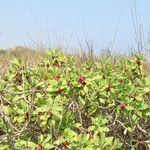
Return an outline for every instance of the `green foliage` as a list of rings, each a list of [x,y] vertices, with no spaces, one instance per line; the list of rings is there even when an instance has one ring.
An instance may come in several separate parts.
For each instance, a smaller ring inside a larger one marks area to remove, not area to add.
[[[134,149],[139,148],[148,149],[150,145],[148,137],[150,136],[149,130],[150,122],[150,78],[142,72],[143,57],[135,55],[134,59],[128,59],[123,61],[123,63],[117,63],[113,65],[109,59],[104,61],[98,60],[93,63],[83,63],[79,68],[76,64],[73,57],[65,55],[64,56],[60,50],[55,50],[55,49],[47,52],[48,61],[47,59],[41,63],[39,63],[37,67],[27,67],[21,59],[13,61],[9,69],[0,78],[0,146],[2,150],[13,149],[33,149],[37,150],[62,149],[66,150],[69,149],[86,149],[104,149],[108,150],[123,149]]]

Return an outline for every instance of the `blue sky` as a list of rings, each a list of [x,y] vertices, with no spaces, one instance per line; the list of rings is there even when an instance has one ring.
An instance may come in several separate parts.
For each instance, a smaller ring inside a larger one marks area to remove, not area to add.
[[[74,47],[78,46],[78,41],[84,44],[85,38],[85,32],[88,41],[91,41],[96,48],[104,48],[108,47],[119,50],[123,49],[127,49],[133,45],[134,47],[135,39],[135,34],[133,26],[133,22],[131,10],[134,6],[133,4],[134,0],[52,0],[0,0],[0,48],[15,47],[13,46],[20,45],[37,46],[36,43],[43,43],[43,45],[48,46],[48,45],[55,46],[61,43],[62,46],[70,48],[68,46]],[[148,38],[148,34],[150,27],[150,0],[138,0],[136,2],[138,10],[140,14],[143,27],[143,31],[146,41]],[[115,37],[115,31],[117,27],[118,23],[118,29]],[[139,20],[139,25],[141,23]]]

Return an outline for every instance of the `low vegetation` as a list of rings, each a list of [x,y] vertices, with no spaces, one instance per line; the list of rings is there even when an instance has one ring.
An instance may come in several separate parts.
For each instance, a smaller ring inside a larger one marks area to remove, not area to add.
[[[14,149],[49,150],[60,149],[65,150],[72,149],[76,150],[80,149],[91,150],[99,149],[103,150],[142,149],[150,149],[150,143],[150,77],[147,71],[144,70],[147,64],[142,55],[135,55],[131,57],[127,57],[115,59],[109,56],[104,56],[99,58],[79,57],[75,55],[70,55],[64,54],[59,50],[50,50],[43,53],[41,57],[36,57],[35,60],[37,59],[36,64],[27,65],[25,59],[16,59],[7,66],[0,75],[0,150]]]

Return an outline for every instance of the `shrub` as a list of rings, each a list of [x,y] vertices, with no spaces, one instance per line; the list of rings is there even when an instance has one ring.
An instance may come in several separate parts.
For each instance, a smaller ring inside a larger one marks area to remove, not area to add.
[[[14,60],[11,64],[10,68],[1,76],[0,81],[0,141],[1,149],[33,149],[37,150],[62,149],[66,150],[69,149],[109,149],[148,149],[150,146],[149,136],[150,116],[150,106],[149,104],[150,94],[149,85],[150,87],[149,77],[144,75],[142,71],[143,57],[135,55],[134,59],[127,59],[122,63],[117,63],[113,65],[107,60],[105,60],[104,66],[101,60],[97,60],[90,65],[88,62],[82,64],[78,68],[72,56],[63,55],[60,51],[50,50],[47,54],[49,59],[38,64],[38,67],[29,67],[24,64],[22,60]]]

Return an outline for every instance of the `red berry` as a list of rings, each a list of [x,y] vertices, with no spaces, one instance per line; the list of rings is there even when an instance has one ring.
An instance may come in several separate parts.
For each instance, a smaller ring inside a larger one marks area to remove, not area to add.
[[[46,114],[48,118],[52,116],[52,112],[48,111],[50,112],[47,112]]]
[[[56,75],[52,78],[57,81],[60,79],[60,76]]]
[[[61,150],[68,150],[67,144],[68,145],[69,145],[68,141],[66,141],[62,143]]]
[[[62,65],[62,62],[61,62],[56,59],[57,60],[55,60],[53,65],[58,67],[59,69]]]
[[[120,107],[121,109],[125,109],[126,105],[124,102],[120,102]]]
[[[109,92],[111,90],[112,86],[113,85],[109,84],[106,86],[106,91]]]
[[[136,60],[136,64],[139,65],[141,65],[141,61],[140,60]]]
[[[86,70],[90,70],[90,67],[86,67]]]
[[[124,81],[121,79],[119,79],[118,82],[121,83]]]
[[[66,147],[68,146],[63,146],[62,145],[61,150],[70,150]]]
[[[86,79],[81,73],[79,76],[79,82],[82,84],[84,84]]]
[[[43,150],[42,146],[39,144],[35,147],[35,150]]]
[[[136,95],[133,93],[131,93],[129,94],[130,98],[131,98],[135,99]]]
[[[62,89],[58,88],[56,90],[57,93],[61,93],[62,91]]]
[[[29,117],[29,112],[26,112],[25,115],[25,119],[28,119]]]
[[[48,64],[46,64],[46,67],[49,68],[51,66]]]
[[[64,146],[65,146],[69,145],[68,141],[66,141],[62,143]]]
[[[123,73],[127,70],[126,69],[125,67],[122,67],[121,70]]]

